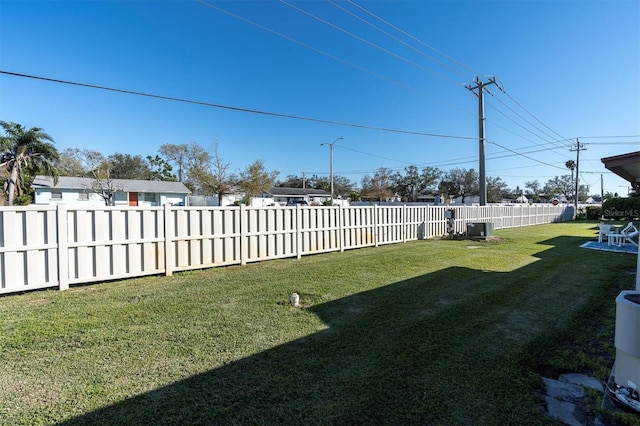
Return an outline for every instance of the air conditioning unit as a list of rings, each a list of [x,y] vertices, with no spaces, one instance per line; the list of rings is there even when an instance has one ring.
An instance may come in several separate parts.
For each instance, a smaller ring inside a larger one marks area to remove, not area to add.
[[[627,387],[639,392],[640,390],[640,293],[633,291],[622,291],[616,299],[616,315],[615,336],[616,358],[614,369],[615,382],[620,386]]]
[[[622,291],[616,299],[616,315],[615,336],[616,358],[612,374],[607,384],[607,394],[620,404],[640,414],[640,291]]]
[[[484,238],[493,236],[493,223],[467,223],[467,237],[474,238]]]

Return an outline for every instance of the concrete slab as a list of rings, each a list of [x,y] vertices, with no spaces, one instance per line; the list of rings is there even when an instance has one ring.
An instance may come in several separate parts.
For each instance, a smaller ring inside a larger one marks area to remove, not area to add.
[[[582,374],[576,373],[560,374],[559,381],[573,384],[582,386],[588,388],[593,389],[600,392],[604,392],[604,383],[594,377]]]
[[[546,394],[551,397],[566,401],[572,401],[584,398],[585,394],[583,387],[579,385],[543,377],[542,378],[547,390]]]
[[[572,403],[564,401],[559,400],[549,396],[545,397],[546,402],[548,415],[552,418],[557,419],[568,425],[573,426],[582,426],[584,425],[573,416],[576,410],[576,405]]]

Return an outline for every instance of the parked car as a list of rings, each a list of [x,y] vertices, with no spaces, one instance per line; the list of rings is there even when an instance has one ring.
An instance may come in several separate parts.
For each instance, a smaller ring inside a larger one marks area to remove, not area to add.
[[[290,206],[300,205],[303,206],[309,206],[309,204],[306,200],[302,199],[292,199],[287,201],[287,205]]]

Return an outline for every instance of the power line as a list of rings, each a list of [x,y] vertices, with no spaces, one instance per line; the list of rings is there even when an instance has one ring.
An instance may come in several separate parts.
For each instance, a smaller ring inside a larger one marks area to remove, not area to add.
[[[357,7],[364,12],[370,15],[396,30],[436,52],[468,69],[473,71],[471,68],[436,49],[388,22],[370,12],[364,8],[356,4],[352,1],[348,0],[349,3]],[[328,2],[371,26],[377,30],[399,42],[415,50],[416,49],[396,37],[382,30],[343,8],[334,4],[332,0],[328,0]],[[542,133],[549,137],[554,138],[543,130],[533,124],[515,111],[487,90],[495,99],[527,123]],[[507,94],[509,98],[540,123],[550,130],[553,131],[525,108],[512,97]],[[516,122],[498,109],[492,106],[496,111],[502,114],[517,125],[528,131],[537,137],[543,138],[537,135],[518,123]],[[452,69],[444,64],[425,54],[426,57],[460,75],[465,76],[457,71]],[[560,138],[564,138],[555,132]],[[418,53],[422,53],[419,49]]]
[[[613,145],[631,145],[638,146],[639,143],[640,145],[640,141],[632,141],[628,142],[606,142],[598,143],[588,142],[584,144],[593,145],[608,145],[606,146]]]
[[[532,113],[522,105],[507,92],[505,90],[503,93],[517,105],[530,115],[537,121],[549,130],[561,138],[561,140],[568,140],[568,139],[556,132],[539,119]]]
[[[424,46],[433,51],[439,54],[457,64],[471,71],[475,75],[479,75],[481,74],[463,63],[437,49],[405,31],[383,19],[374,14],[363,7],[357,4],[351,0],[346,1],[368,14],[375,18],[384,23],[395,30],[419,43]]]
[[[458,86],[458,82],[450,78],[417,63],[411,60],[393,52],[342,28],[307,11],[289,3],[284,0],[278,0],[283,4],[308,16],[316,20],[362,42],[383,52],[397,59],[401,60],[422,70],[428,72],[441,78],[449,81]]]
[[[204,0],[195,0],[210,8],[265,31],[317,53],[348,66],[398,86],[410,92],[416,93],[419,95],[432,100],[448,107],[462,112],[466,114],[472,115],[472,113],[464,110],[440,99],[436,98],[396,80],[384,75],[375,72],[369,69],[336,56],[286,35],[260,24],[221,8],[221,7],[211,4]]]
[[[640,137],[640,135],[617,135],[615,136],[580,136],[577,138],[582,139],[594,139],[613,138],[633,138]]]
[[[500,103],[517,116],[523,120],[532,127],[542,133],[546,136],[550,138],[552,143],[556,143],[555,138],[543,130],[536,126],[503,102],[489,91],[487,91],[493,98]],[[502,114],[508,119],[515,123],[517,125],[528,131],[541,139],[545,140],[547,143],[550,140],[546,140],[540,136],[537,135],[528,129],[516,122],[505,114],[493,107],[497,112]],[[561,148],[566,149],[564,146]]]
[[[341,6],[340,6],[331,0],[327,0],[329,4],[330,4],[342,11],[357,19],[381,33],[398,42],[421,55],[443,67],[448,69],[466,79],[468,79],[468,76],[464,74],[444,63],[436,59],[419,49],[404,41],[390,33],[371,23],[365,19],[361,17]]]
[[[399,82],[339,58],[261,25],[210,4],[203,0],[196,0],[201,3],[228,15],[284,38],[316,52],[382,79],[393,83],[417,93],[415,89],[411,88]],[[395,53],[376,45],[369,41],[333,24],[283,0],[279,1],[285,5],[348,35],[377,48],[393,56],[404,60],[423,69],[426,68]],[[471,68],[418,39],[353,2],[348,0],[349,3],[378,20],[450,60],[468,69],[474,71]],[[415,48],[401,40],[342,7],[328,0],[330,4],[381,32],[391,38],[415,50]],[[531,126],[547,136],[552,137],[548,133],[534,125],[503,102],[494,96],[495,99]],[[510,99],[545,127],[562,138],[563,137],[546,125],[511,96],[507,94]],[[546,140],[514,120],[494,106],[490,106],[511,121],[533,135],[543,140]],[[535,143],[531,140],[499,125],[490,120],[486,120],[494,125],[525,140]],[[436,63],[464,76],[441,62],[418,50],[417,51]],[[470,115],[471,113],[429,96],[429,98]],[[426,70],[435,74],[449,81],[453,80],[427,68]],[[553,144],[557,144],[561,141],[552,141]]]
[[[507,151],[509,151],[515,154],[523,157],[538,163],[555,168],[561,169],[565,169],[564,168],[548,163],[538,160],[534,158],[521,153],[519,153],[506,147],[495,142],[494,142],[487,140],[487,142],[500,147],[501,148]]]
[[[232,106],[167,96],[147,93],[130,90],[113,88],[109,87],[50,78],[0,70],[0,74],[8,75],[50,82],[81,87],[114,92],[157,99],[178,102],[242,112],[297,120],[350,127],[382,131],[386,132],[443,138],[467,140],[473,140],[473,137],[457,136],[405,130],[372,126],[314,118],[288,114]]]
[[[159,99],[193,104],[232,110],[242,112],[261,114],[278,117],[311,121],[329,124],[349,126],[360,128],[426,136],[470,140],[474,140],[476,138],[448,135],[442,135],[429,133],[392,129],[388,129],[376,127],[317,119],[249,109],[191,100],[146,93],[129,90],[119,89],[83,83],[74,82],[38,76],[24,74],[0,70],[0,74],[8,75],[45,81],[113,92]],[[424,167],[428,166],[439,167],[462,164],[474,161],[475,157],[466,157],[461,159],[443,160],[442,162],[418,164],[417,167]],[[376,157],[383,159],[412,165],[413,163],[400,160],[396,160],[342,146],[341,148],[355,152]],[[516,155],[520,155],[543,164],[547,164],[528,157],[524,154],[507,148],[494,142],[487,141],[508,151]],[[490,156],[490,160],[504,157],[498,157]]]

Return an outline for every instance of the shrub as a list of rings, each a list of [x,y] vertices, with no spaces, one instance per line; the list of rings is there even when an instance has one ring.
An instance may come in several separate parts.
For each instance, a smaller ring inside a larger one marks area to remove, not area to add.
[[[640,218],[640,197],[636,197],[624,198],[616,197],[607,199],[603,204],[602,209],[604,218],[629,221]]]
[[[587,206],[585,210],[587,220],[599,220],[602,215],[602,208],[599,206]]]

